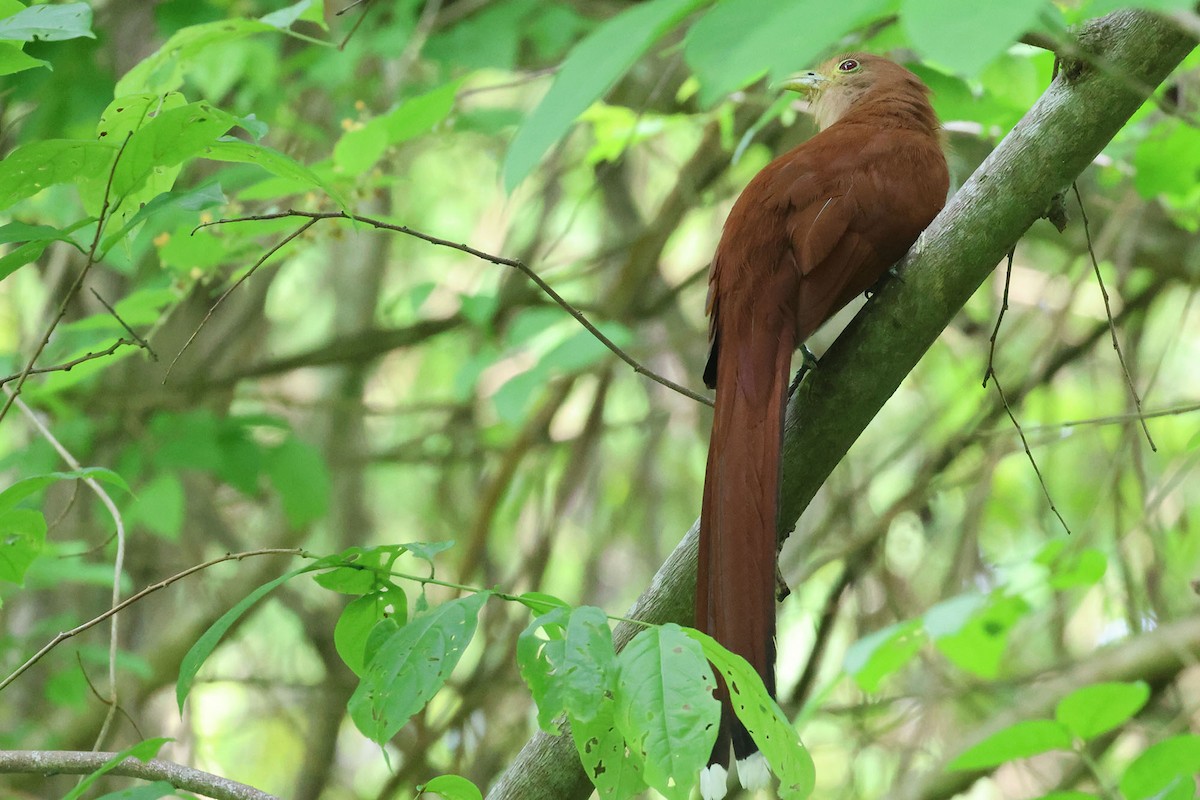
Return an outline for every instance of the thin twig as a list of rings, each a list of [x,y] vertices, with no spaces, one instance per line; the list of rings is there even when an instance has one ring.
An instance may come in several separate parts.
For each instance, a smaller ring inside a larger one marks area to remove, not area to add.
[[[586,318],[584,314],[567,301],[534,271],[522,261],[485,252],[463,243],[452,242],[402,225],[393,224],[374,218],[340,211],[314,212],[291,209],[287,211],[215,220],[198,225],[192,233],[206,227],[239,222],[276,220],[297,217],[309,220],[303,228],[292,235],[289,240],[317,221],[325,219],[341,219],[360,222],[382,230],[388,230],[417,238],[436,246],[451,248],[495,264],[514,268],[526,276],[544,293],[569,314],[611,352],[632,368],[636,374],[640,374],[680,394],[705,405],[712,406],[713,401],[646,368],[617,345]],[[259,263],[276,250],[278,246],[261,259]]]
[[[1057,508],[1050,494],[1048,487],[1032,453],[1025,435],[1009,404],[994,370],[989,370],[988,376],[994,379],[994,384],[1004,408],[1019,436],[1023,445],[1024,451],[1038,479],[1045,497],[1051,509],[1069,536],[1071,531],[1064,518]]]
[[[175,366],[184,353],[190,346],[217,309],[228,296],[257,271],[264,262],[291,241],[301,235],[316,223],[316,219],[310,219],[297,229],[268,250],[250,269],[221,294],[183,345],[168,367],[161,382],[165,384]]]
[[[184,578],[218,564],[233,560],[239,561],[249,557],[264,555],[287,555],[306,558],[310,555],[304,550],[297,548],[266,548],[258,550],[228,554],[191,567],[145,588],[94,618],[71,629],[57,634],[54,638],[0,682],[0,692],[12,684],[16,679],[61,643],[79,634],[84,632],[151,594],[160,590]]]
[[[123,338],[118,340],[108,348],[102,351],[91,352],[70,361],[47,367],[30,369],[25,375],[35,375],[61,371],[66,372],[85,362],[109,356],[122,346],[140,346],[138,342]],[[0,386],[15,380],[21,378],[23,373],[15,373],[0,379]]]
[[[1152,438],[1143,414],[1142,401],[1136,388],[1118,339],[1108,293],[1098,266],[1098,261],[1093,248],[1088,219],[1077,183],[1073,182],[1072,187],[1081,212],[1087,248],[1093,268],[1103,299],[1113,348],[1116,352],[1128,387],[1137,410],[1141,427],[1152,451],[1157,452],[1157,448]]]
[[[48,344],[53,333],[65,315],[69,305],[78,292],[84,279],[96,261],[96,254],[108,217],[115,172],[132,134],[132,130],[126,137],[117,151],[105,185],[102,207],[97,218],[97,228],[84,265],[60,303],[56,316],[48,326],[39,344],[17,379],[17,385],[9,394],[4,404],[0,409],[0,422],[4,419],[28,376],[34,368],[36,362]]]
[[[371,9],[370,4],[370,0],[354,0],[354,2],[337,12],[334,16],[340,16],[356,6],[361,4],[366,6],[362,13],[354,23],[351,28],[337,48],[339,51],[343,51],[351,39],[365,20]]]
[[[1039,433],[1064,430],[1076,427],[1097,426],[1116,424],[1122,424],[1139,419],[1148,419],[1181,415],[1200,411],[1200,401],[1183,405],[1143,412],[1112,415],[1025,427],[1026,433]],[[1008,429],[998,428],[990,431],[981,431],[975,435],[979,436],[992,436],[1006,434]]]
[[[137,343],[137,344],[148,352],[154,361],[158,362],[158,356],[146,340],[136,333],[132,328],[98,292],[92,287],[88,287],[95,297],[123,327]]]
[[[120,604],[120,585],[124,567],[126,540],[123,518],[115,503],[105,489],[93,477],[83,477],[82,481],[96,494],[114,521],[116,531],[117,547],[114,560],[111,601],[114,608]],[[117,655],[119,639],[118,615],[113,612],[109,640],[109,654],[108,669],[110,685],[109,690],[109,710],[93,748],[98,749],[109,727],[118,704],[117,687]],[[78,471],[82,469],[82,465],[53,434],[48,427],[30,407],[6,386],[4,390],[40,434],[72,469]]]
[[[982,385],[985,389],[990,376],[994,374],[994,358],[998,334],[1005,314],[1009,308],[1009,292],[1015,251],[1015,247],[1008,252],[1001,309],[998,314],[989,342],[989,351],[987,365]]]

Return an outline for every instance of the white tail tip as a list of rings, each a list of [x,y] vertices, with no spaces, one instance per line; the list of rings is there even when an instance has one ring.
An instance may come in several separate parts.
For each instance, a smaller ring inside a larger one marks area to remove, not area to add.
[[[714,763],[701,770],[699,780],[701,797],[705,800],[722,800],[727,792],[727,779],[728,773],[727,769],[719,764]]]
[[[743,759],[739,759],[735,763],[740,785],[747,790],[763,789],[769,786],[771,781],[771,772],[768,764],[761,752],[756,752]]]

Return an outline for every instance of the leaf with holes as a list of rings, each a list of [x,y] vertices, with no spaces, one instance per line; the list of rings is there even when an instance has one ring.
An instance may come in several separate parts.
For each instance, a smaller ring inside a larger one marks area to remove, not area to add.
[[[53,139],[33,142],[11,152],[0,164],[0,210],[6,209],[18,201],[53,185],[74,181],[81,176],[104,175],[106,179],[117,149],[113,143],[87,140]]]
[[[533,621],[519,637],[517,654],[520,673],[530,688],[538,707],[538,721],[543,730],[553,733],[556,729],[552,721],[564,710],[580,721],[590,721],[609,685],[616,658],[606,614],[599,608],[586,606],[576,609],[555,609]],[[547,637],[538,636],[539,630],[547,630]]]
[[[643,775],[643,764],[638,754],[627,747],[625,737],[616,725],[616,704],[611,696],[605,695],[601,699],[592,718],[586,721],[570,719],[572,736],[582,764],[588,777],[595,787],[599,797],[623,800],[639,794],[647,788]]]
[[[363,677],[348,703],[349,712],[359,731],[380,745],[388,740],[442,688],[473,636],[479,612],[490,593],[481,592],[470,596],[447,602],[395,631],[378,648],[367,664]]]
[[[748,731],[773,772],[781,780],[777,795],[784,800],[803,800],[811,795],[815,784],[815,768],[811,757],[777,703],[768,693],[760,677],[745,659],[728,651],[708,635],[688,628],[687,635],[700,642],[704,653],[722,675],[730,692],[735,713]]]
[[[61,41],[83,37],[95,39],[95,35],[91,30],[92,10],[87,2],[56,4],[34,5],[0,20],[0,41]]]

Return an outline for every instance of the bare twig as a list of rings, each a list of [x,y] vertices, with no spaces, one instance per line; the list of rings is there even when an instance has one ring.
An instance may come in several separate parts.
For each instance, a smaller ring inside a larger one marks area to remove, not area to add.
[[[985,389],[989,378],[994,374],[994,360],[997,338],[1005,314],[1009,308],[1009,293],[1015,248],[1008,252],[1001,308],[998,314],[989,342],[989,352],[986,370],[982,384]]]
[[[97,251],[105,225],[109,215],[112,187],[117,166],[132,135],[132,130],[122,143],[115,156],[106,182],[102,206],[97,219],[97,227],[83,267],[62,299],[55,317],[47,327],[40,342],[18,377],[16,387],[9,393],[4,405],[0,409],[0,422],[4,419],[16,398],[20,393],[24,383],[49,341],[54,331],[65,315],[69,305],[78,292],[85,278],[95,263]]]
[[[114,521],[116,531],[117,547],[114,561],[111,600],[113,606],[117,607],[120,600],[120,585],[124,567],[126,539],[123,517],[109,494],[93,477],[83,477],[82,481],[96,494]],[[118,616],[114,612],[111,616],[108,669],[109,675],[109,709],[94,748],[98,749],[106,733],[118,705],[117,686],[117,654],[119,639]],[[82,465],[53,434],[36,413],[8,387],[4,387],[4,391],[9,394],[11,399],[41,435],[73,470],[82,470]]]
[[[259,263],[288,241],[319,220],[328,219],[344,219],[363,223],[382,230],[388,230],[417,238],[437,246],[448,247],[492,263],[513,268],[525,275],[558,305],[568,313],[611,352],[640,374],[695,401],[711,406],[712,400],[646,368],[617,345],[585,317],[583,313],[567,301],[534,271],[521,261],[485,252],[463,243],[456,243],[402,225],[398,225],[374,218],[340,211],[316,212],[291,209],[287,211],[215,220],[198,225],[194,231],[207,227],[238,222],[273,220],[297,217],[307,219],[305,226],[270,251]]]
[[[154,361],[158,361],[158,356],[146,340],[136,333],[128,323],[122,319],[112,306],[93,288],[89,287],[91,292],[95,297],[123,327],[137,343],[137,344],[148,352]]]
[[[1062,525],[1069,536],[1071,531],[1064,518],[1057,508],[1050,494],[1048,487],[1032,453],[1025,435],[1009,404],[994,370],[989,369],[988,376],[994,379],[994,384],[1004,408],[1020,438],[1026,455],[1038,479],[1044,495],[1051,509]]]
[[[346,46],[365,20],[371,9],[370,0],[355,0],[344,8],[335,13],[336,16],[341,16],[356,6],[361,5],[365,6],[362,13],[354,23],[351,28],[337,48],[340,51],[344,50]]]
[[[298,548],[266,548],[258,550],[228,554],[191,567],[145,588],[94,618],[67,631],[61,632],[9,675],[0,681],[0,692],[12,684],[16,679],[61,643],[93,627],[147,596],[164,588],[184,578],[218,564],[233,560],[239,561],[249,557],[264,555],[286,555],[300,557],[308,557],[308,552]]]
[[[1112,345],[1117,354],[1125,379],[1138,413],[1138,417],[1145,436],[1152,451],[1157,452],[1157,448],[1152,438],[1143,414],[1142,401],[1136,388],[1118,339],[1108,293],[1098,266],[1098,261],[1093,248],[1088,219],[1076,181],[1072,182],[1072,187],[1081,212],[1087,248],[1092,266],[1103,298],[1111,339]]]
[[[24,373],[15,373],[0,379],[0,386],[21,378],[23,374],[27,376],[61,371],[66,372],[85,362],[109,356],[123,346],[139,346],[138,342],[123,338],[118,340],[108,348],[102,351],[91,352],[70,361],[47,367],[30,369]]]
[[[190,346],[217,309],[228,296],[251,276],[269,258],[291,241],[301,235],[316,223],[317,219],[310,219],[301,226],[272,247],[244,274],[220,295],[175,356],[165,372],[162,382],[165,384],[175,366],[184,353]]]

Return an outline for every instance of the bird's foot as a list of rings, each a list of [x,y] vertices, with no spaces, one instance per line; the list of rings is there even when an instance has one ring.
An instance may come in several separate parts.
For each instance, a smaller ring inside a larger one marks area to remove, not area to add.
[[[777,563],[775,570],[776,590],[776,602],[783,602],[790,594],[790,589],[787,584]]]
[[[905,281],[897,265],[893,265],[870,287],[864,292],[864,296],[869,299],[879,292],[884,284],[890,279],[894,279],[902,283]]]
[[[789,400],[793,396],[806,375],[818,366],[818,358],[804,345],[800,345],[799,349],[802,356],[802,363],[793,380],[789,388],[788,393]]]

